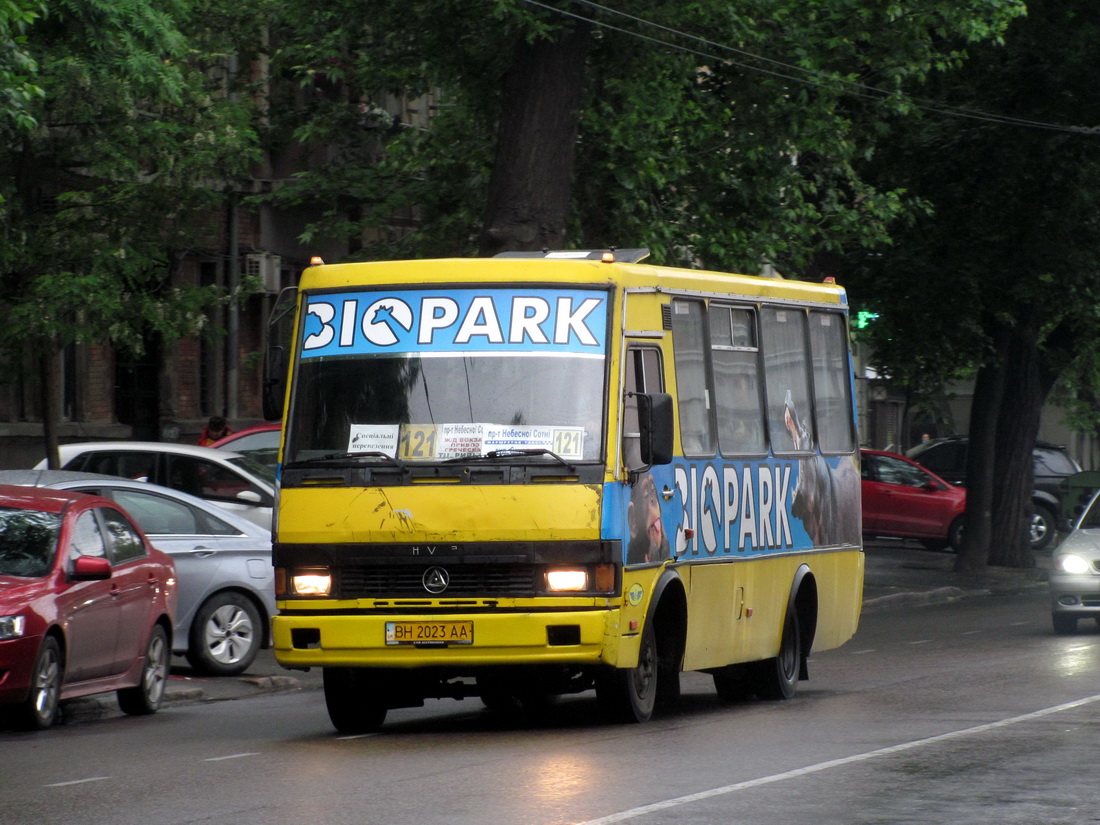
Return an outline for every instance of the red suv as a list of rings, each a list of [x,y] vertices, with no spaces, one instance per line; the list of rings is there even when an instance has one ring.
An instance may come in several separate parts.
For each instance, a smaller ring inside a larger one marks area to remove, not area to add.
[[[961,543],[966,497],[965,490],[950,484],[904,456],[883,451],[861,450],[863,534],[918,539],[929,549],[941,550],[949,546],[957,549]]]

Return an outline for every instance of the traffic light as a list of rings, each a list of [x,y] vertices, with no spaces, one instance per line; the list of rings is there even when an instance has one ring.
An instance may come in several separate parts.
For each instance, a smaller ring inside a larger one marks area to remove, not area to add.
[[[856,313],[855,326],[858,329],[865,329],[871,322],[879,317],[879,314],[868,311],[859,311]]]

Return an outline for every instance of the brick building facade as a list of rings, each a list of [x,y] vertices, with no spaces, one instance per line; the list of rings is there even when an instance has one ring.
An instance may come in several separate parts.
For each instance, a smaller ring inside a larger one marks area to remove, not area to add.
[[[174,341],[146,340],[146,350],[140,358],[127,357],[109,344],[73,345],[62,354],[60,385],[62,412],[59,434],[61,442],[126,439],[196,443],[201,429],[210,415],[224,415],[235,430],[262,421],[262,360],[267,341],[267,320],[279,289],[296,284],[298,276],[314,254],[334,262],[348,256],[347,239],[316,242],[306,249],[297,240],[305,226],[318,218],[320,210],[307,207],[279,208],[266,205],[247,209],[229,206],[222,215],[212,217],[205,249],[193,252],[181,263],[175,276],[179,283],[227,286],[235,264],[238,274],[255,276],[263,288],[241,300],[234,325],[230,308],[219,308],[208,317],[208,334]],[[22,364],[0,364],[0,469],[27,468],[45,456],[41,394],[42,376],[29,352]],[[273,153],[254,171],[253,192],[271,192],[299,170],[305,149],[293,146]],[[384,94],[374,97],[374,103],[407,128],[428,129],[435,95],[416,98]],[[316,159],[326,153],[321,149],[307,152]],[[256,65],[253,72],[263,76],[264,67]]]

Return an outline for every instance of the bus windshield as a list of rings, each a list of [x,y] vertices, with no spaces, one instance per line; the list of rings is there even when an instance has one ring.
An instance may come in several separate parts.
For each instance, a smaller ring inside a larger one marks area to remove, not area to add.
[[[287,462],[346,452],[380,452],[406,460],[446,460],[513,450],[548,450],[570,460],[599,460],[602,455],[601,435],[604,409],[604,360],[580,356],[478,354],[469,356],[344,357],[311,359],[301,362],[292,415],[293,429],[289,436]]]
[[[443,461],[474,457],[531,454],[535,460],[599,460],[603,454],[602,435],[606,401],[608,299],[605,291],[565,287],[521,289],[505,287],[458,288],[445,286],[319,293],[304,295],[298,369],[291,401],[285,463],[358,454],[403,461]]]

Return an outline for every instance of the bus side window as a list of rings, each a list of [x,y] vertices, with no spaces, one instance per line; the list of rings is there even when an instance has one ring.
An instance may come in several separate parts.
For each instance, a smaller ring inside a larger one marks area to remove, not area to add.
[[[707,380],[707,352],[703,303],[698,301],[672,300],[672,324],[680,436],[684,454],[688,456],[714,456],[714,440],[712,430],[711,401]]]
[[[765,450],[763,418],[758,367],[758,349],[756,339],[755,315],[751,309],[711,304],[709,314],[716,414],[720,449],[723,454],[763,454]]]
[[[813,359],[814,401],[820,446],[823,452],[846,453],[854,450],[854,438],[851,412],[852,406],[846,323],[841,313],[810,311],[810,342]]]
[[[653,347],[632,347],[627,350],[624,390],[623,424],[624,464],[628,469],[642,466],[639,444],[640,436],[637,401],[630,393],[645,393],[664,392],[664,386],[661,364],[661,351]]]
[[[808,371],[809,360],[805,326],[805,313],[801,310],[782,307],[764,307],[761,311],[761,337],[764,361],[769,436],[773,451],[778,454],[813,450],[816,444]]]

